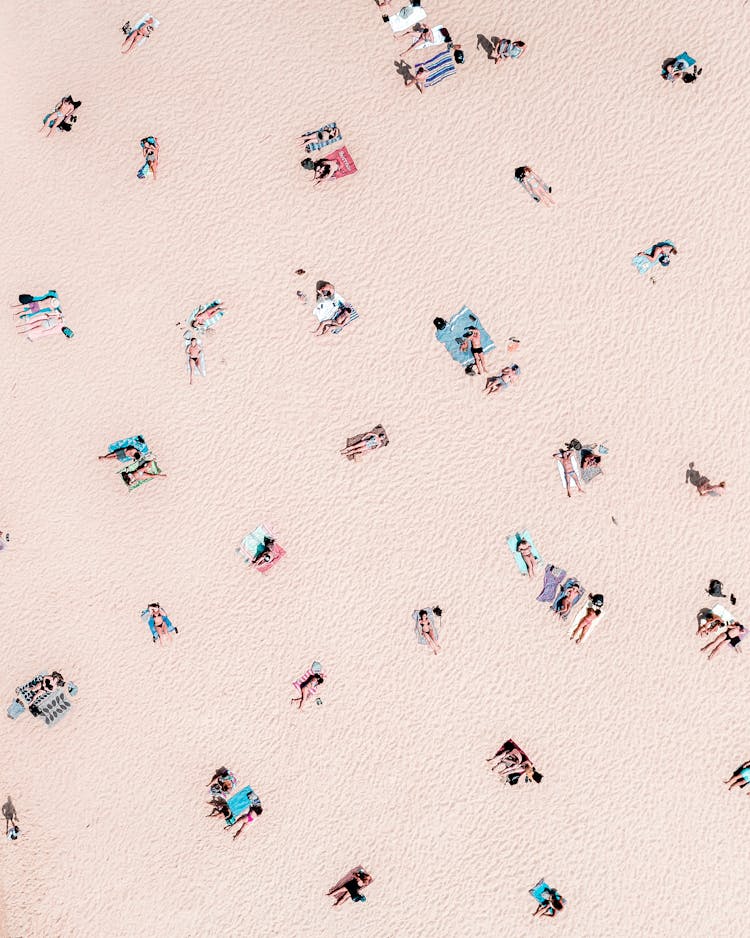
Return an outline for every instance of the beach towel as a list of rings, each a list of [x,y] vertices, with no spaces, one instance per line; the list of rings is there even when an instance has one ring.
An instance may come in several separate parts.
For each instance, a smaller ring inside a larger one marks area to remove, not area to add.
[[[571,455],[571,464],[573,467],[574,474],[580,483],[582,480],[580,465],[577,454],[574,450]],[[567,490],[565,474],[565,471],[561,461],[557,459],[555,459],[562,483],[563,489]],[[574,483],[571,482],[571,488],[574,488]]]
[[[260,805],[260,799],[250,786],[245,786],[227,799],[227,804],[230,810],[230,817],[226,819],[225,827],[233,826],[241,815],[246,812],[249,805]]]
[[[728,626],[734,624],[736,620],[732,613],[720,604],[718,604],[711,608],[711,612],[720,617]]]
[[[430,87],[438,83],[456,71],[456,67],[454,61],[452,51],[449,48],[424,62],[417,63],[416,68],[423,68],[427,70],[428,76],[425,82],[426,87]]]
[[[388,22],[394,33],[398,33],[411,27],[424,20],[428,14],[418,5],[409,4],[401,8],[398,13],[388,17]]]
[[[330,178],[341,178],[353,174],[357,172],[357,168],[346,146],[343,146],[331,153],[327,158],[332,160],[335,159],[338,163],[338,169],[331,174]]]
[[[296,689],[301,695],[301,685],[305,680],[315,674],[316,674],[325,679],[326,675],[322,670],[320,665],[318,662],[314,662],[312,666],[300,677],[292,683]],[[320,686],[318,683],[308,685],[309,696],[317,696]]]
[[[434,37],[433,40],[425,40],[414,47],[417,50],[419,50],[435,46],[443,45],[448,41],[443,36],[442,30],[443,30],[445,26],[439,25],[431,29]]]
[[[244,537],[238,552],[245,563],[251,564],[252,560],[258,555],[267,538],[273,539],[274,543],[271,549],[271,558],[269,562],[261,565],[255,565],[259,572],[265,574],[285,555],[286,551],[277,543],[273,534],[264,525],[260,525],[249,534]]]
[[[533,888],[529,890],[530,893],[540,906],[543,904],[553,895],[560,901],[562,905],[566,905],[566,900],[560,896],[558,892],[547,884],[544,880],[540,880]],[[552,916],[556,910],[549,909],[549,911],[541,914],[548,914]]]
[[[154,619],[148,608],[140,614],[141,621],[148,626],[151,632],[153,639],[157,640],[159,636],[154,623]],[[163,620],[167,628],[168,633],[177,631],[164,610],[161,610]]]
[[[200,334],[204,333],[210,328],[220,321],[225,314],[224,310],[218,309],[222,302],[220,299],[216,299],[205,305],[200,305],[193,310],[188,317],[188,325],[193,329]],[[217,312],[205,320],[202,324],[196,325],[194,322],[195,317],[204,312],[209,311],[217,306]]]
[[[590,467],[580,469],[580,477],[584,483],[588,483],[603,472],[603,471],[599,465],[589,466]],[[596,449],[595,444],[582,446],[581,452],[583,456],[584,451],[594,454]],[[603,451],[599,446],[599,453],[607,453],[606,446]]]
[[[136,449],[145,456],[149,452],[149,448],[142,435],[138,435],[123,439],[110,444],[107,449],[109,453],[113,453],[119,450],[123,450],[127,447],[132,447]],[[125,462],[131,461],[131,458],[123,453],[118,454],[118,461]]]
[[[360,442],[366,437],[382,434],[385,440],[377,446],[372,449],[381,448],[388,443],[388,438],[383,426],[379,423],[370,431],[356,435],[347,439],[346,444],[347,448],[355,445]],[[358,454],[350,454],[345,457],[350,461],[361,461],[365,453]]]
[[[133,490],[152,480],[155,475],[161,474],[161,470],[155,460],[150,457],[133,460],[117,472],[121,477],[128,490]],[[123,473],[130,473],[149,462],[153,462],[153,470],[143,479],[129,483],[126,481]]]
[[[569,639],[571,638],[576,628],[581,620],[590,609],[597,608],[588,601],[584,607],[580,609],[574,618],[572,624],[567,633]],[[589,626],[584,637],[579,644],[586,642],[593,631],[606,613],[602,610],[593,622]]]
[[[415,632],[418,643],[422,645],[427,645],[429,644],[427,640],[422,634],[421,628],[419,624],[419,614],[421,610],[417,609],[411,614],[415,624]],[[439,641],[439,635],[435,620],[434,607],[421,607],[427,612],[429,620],[431,624],[434,636],[436,641]]]
[[[302,137],[317,135],[318,139],[305,145],[306,152],[315,152],[325,148],[335,143],[342,141],[343,137],[335,122],[323,126],[317,130],[306,132]]]
[[[674,78],[670,79],[669,75],[664,66],[662,66],[661,75],[668,80],[673,80],[681,73],[688,70],[696,64],[696,60],[691,57],[685,50],[684,52],[676,56],[671,64],[675,73]],[[668,58],[667,63],[671,62]]]
[[[528,530],[521,532],[517,532],[505,539],[509,549],[513,555],[519,570],[523,575],[528,575],[529,571],[523,558],[517,548],[518,543],[522,540],[526,540],[531,548],[532,555],[537,562],[542,560],[535,546]]]
[[[634,257],[631,263],[635,266],[638,273],[642,275],[650,271],[652,267],[657,266],[661,267],[661,264],[650,257],[643,256],[643,254],[639,254]],[[667,240],[650,245],[643,250],[650,251],[657,245],[670,246],[674,247],[674,245],[670,240]]]
[[[556,614],[560,616],[563,620],[567,618],[570,613],[585,593],[579,581],[575,578],[570,577],[562,583],[559,593],[552,604],[550,605],[550,609]],[[561,604],[568,590],[577,586],[582,588],[576,597],[567,613],[560,613]]]
[[[548,564],[545,569],[543,588],[540,593],[536,598],[539,602],[550,602],[554,597],[561,582],[566,575],[566,571],[551,564]]]
[[[463,366],[473,363],[474,359],[470,347],[463,351],[459,347],[465,342],[464,334],[469,327],[478,329],[483,351],[487,353],[495,348],[495,344],[486,331],[477,317],[468,307],[464,307],[448,321],[444,329],[435,332],[436,337],[445,347],[453,359],[459,364]]]
[[[57,722],[67,713],[71,706],[71,702],[66,695],[64,687],[55,687],[53,690],[30,706],[28,711],[35,717],[41,717],[47,726],[50,726]]]
[[[149,13],[145,13],[135,24],[131,26],[131,31],[126,35],[129,36],[135,31],[145,24],[147,20],[153,18],[152,31],[157,28],[160,24],[158,20]],[[147,35],[138,40],[137,44],[140,45],[150,37]]]
[[[46,672],[42,672],[22,686],[16,688],[16,696],[21,698],[26,704],[29,704],[33,698],[34,686],[40,680],[48,673]]]

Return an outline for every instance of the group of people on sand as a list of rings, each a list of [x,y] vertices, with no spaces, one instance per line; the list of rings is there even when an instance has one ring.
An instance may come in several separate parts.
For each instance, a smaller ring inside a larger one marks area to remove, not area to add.
[[[528,756],[512,739],[508,739],[500,747],[493,756],[486,760],[490,765],[491,771],[496,774],[506,783],[512,786],[522,780],[526,783],[533,782],[540,783],[543,777],[535,768]]]
[[[211,797],[207,803],[212,809],[207,817],[219,816],[225,820],[224,831],[237,827],[233,835],[234,840],[244,831],[247,826],[262,815],[263,809],[260,800],[250,788],[243,789],[246,796],[239,807],[230,807],[229,798],[237,784],[237,778],[225,767],[223,766],[215,771],[207,786]]]
[[[589,482],[598,475],[602,474],[602,454],[606,454],[607,450],[603,444],[585,446],[575,439],[565,444],[552,456],[559,465],[567,496],[571,498],[571,483],[574,484],[579,494],[584,494],[582,482]]]
[[[158,467],[155,456],[151,454],[148,448],[139,447],[134,444],[128,444],[118,448],[108,450],[106,454],[98,456],[99,460],[117,459],[121,461],[129,461],[127,467],[119,472],[126,486],[131,487],[154,478],[167,478],[166,474]]]
[[[19,294],[19,303],[10,305],[12,309],[19,310],[16,314],[16,332],[30,341],[35,341],[39,338],[48,337],[54,335],[62,335],[67,338],[72,338],[75,334],[66,324],[58,296],[56,291],[51,290],[41,296],[33,296],[29,294]]]

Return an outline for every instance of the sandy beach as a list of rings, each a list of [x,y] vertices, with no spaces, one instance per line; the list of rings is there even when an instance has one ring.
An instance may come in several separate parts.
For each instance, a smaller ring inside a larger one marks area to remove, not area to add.
[[[729,938],[745,931],[735,878],[743,871],[750,800],[721,784],[750,753],[743,717],[750,702],[748,647],[706,660],[695,622],[713,576],[738,598],[732,614],[742,623],[750,607],[743,548],[748,539],[746,319],[747,92],[734,67],[748,45],[747,8],[741,2],[514,5],[425,0],[429,25],[446,24],[466,55],[452,76],[419,95],[393,66],[408,43],[396,40],[373,1],[337,8],[312,0],[286,7],[215,2],[207,20],[183,0],[153,2],[160,26],[134,53],[122,56],[120,24],[147,11],[62,1],[19,11],[2,0],[2,81],[8,93],[1,280],[4,290],[0,529],[11,537],[1,554],[4,708],[31,677],[57,669],[79,689],[59,726],[24,715],[0,721],[0,795],[16,806],[22,835],[0,849],[0,938],[287,938],[482,938],[536,934]],[[436,342],[433,318],[450,319],[467,305],[496,345],[486,356],[490,375],[518,362],[521,381],[491,396]],[[546,563],[562,567],[605,601],[606,614],[579,647],[538,596]],[[236,842],[206,808],[208,779],[224,764],[261,797],[264,812]],[[335,120],[358,172],[314,186],[299,134]],[[55,290],[74,337],[28,342],[14,329],[17,295]],[[114,460],[97,460],[112,442],[142,433],[166,477],[129,492]],[[604,445],[603,474],[568,499],[552,455],[571,438]],[[227,314],[204,338],[206,376],[187,381],[183,335],[190,310],[220,297]],[[508,737],[518,741],[544,777],[541,784],[503,785],[485,762]],[[337,334],[313,336],[316,281],[330,281],[360,315]],[[287,553],[265,575],[240,561],[236,548],[263,524]],[[358,863],[373,875],[365,904],[332,909],[327,890]],[[39,134],[42,119],[65,94],[83,101],[71,133]],[[528,529],[542,558],[536,578],[521,576],[505,539]],[[477,45],[477,34],[524,39],[526,54],[496,67]],[[640,277],[631,262],[635,254],[669,238],[680,250],[668,267]],[[292,707],[293,683],[317,660],[324,668],[321,704]],[[660,64],[687,49],[704,70],[694,85],[661,81]],[[535,918],[530,889],[543,878],[568,900],[552,923]],[[416,641],[413,611],[441,606],[438,656]],[[552,187],[555,206],[535,205],[513,177],[527,163]],[[390,442],[354,463],[339,450],[380,423]],[[180,633],[155,643],[139,613],[158,600]],[[147,135],[160,141],[158,178],[136,179]],[[725,492],[703,498],[684,477],[690,461]]]

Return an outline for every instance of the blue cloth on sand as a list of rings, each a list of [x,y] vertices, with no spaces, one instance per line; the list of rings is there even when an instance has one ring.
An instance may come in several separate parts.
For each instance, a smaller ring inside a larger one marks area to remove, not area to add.
[[[445,328],[435,333],[436,337],[445,347],[453,359],[458,363],[463,366],[473,363],[474,359],[469,345],[465,351],[461,351],[460,346],[465,341],[464,334],[467,328],[474,328],[478,330],[483,351],[486,353],[494,349],[495,345],[477,317],[468,307],[464,307],[448,321]]]

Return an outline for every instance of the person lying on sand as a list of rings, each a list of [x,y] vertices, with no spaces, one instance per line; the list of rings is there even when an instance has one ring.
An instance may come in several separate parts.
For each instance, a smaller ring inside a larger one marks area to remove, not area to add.
[[[316,160],[309,158],[304,159],[301,163],[302,168],[314,171],[314,184],[318,184],[328,178],[334,173],[340,169],[340,165],[337,159],[324,157]]]
[[[575,483],[578,490],[581,494],[585,494],[579,481],[577,473],[572,463],[572,456],[574,451],[571,449],[560,449],[559,453],[553,454],[553,457],[563,465],[567,496],[571,498],[571,489],[570,484],[571,478]]]
[[[125,446],[103,455],[98,456],[98,460],[117,459],[121,456],[126,456],[133,460],[139,458],[142,454],[135,446]]]
[[[296,698],[292,698],[290,702],[299,702],[298,710],[301,710],[306,702],[314,696],[316,691],[324,682],[324,675],[317,673],[313,673],[299,684],[300,697]]]
[[[187,359],[189,378],[189,382],[192,386],[193,376],[194,372],[200,374],[202,365],[203,349],[199,343],[197,338],[193,335],[185,348]]]
[[[470,347],[473,357],[473,363],[476,370],[475,374],[479,374],[486,373],[486,368],[483,349],[479,330],[473,327],[468,327],[464,333],[464,341],[460,346],[460,351],[467,351]]]
[[[551,196],[551,187],[546,184],[529,166],[523,166],[515,169],[515,178],[530,195],[534,201],[539,202],[545,205],[554,205],[555,203]]]
[[[149,38],[154,28],[154,17],[149,17],[141,26],[129,33],[123,41],[121,47],[121,53],[126,54],[130,53],[141,39]]]
[[[566,618],[575,602],[578,600],[583,593],[583,589],[577,582],[571,583],[561,596],[557,598],[551,607],[562,619]]]
[[[421,24],[417,24],[414,28],[416,35],[411,44],[401,55],[404,56],[422,43],[426,43],[431,45],[441,43],[451,43],[452,39],[447,29],[443,26],[439,26],[434,30],[425,23]]]
[[[53,335],[61,334],[70,339],[74,334],[70,328],[65,325],[65,320],[59,311],[55,314],[48,313],[43,315],[42,319],[33,323],[22,329],[17,329],[18,335],[25,335],[29,341],[34,341],[39,338],[46,337]]]
[[[248,806],[246,811],[237,817],[234,825],[229,826],[225,826],[224,830],[232,829],[230,827],[240,825],[233,835],[232,839],[236,839],[244,830],[249,824],[262,814],[263,810],[262,806],[258,803],[253,803]]]
[[[419,610],[418,623],[421,635],[426,641],[433,652],[436,656],[441,649],[441,647],[438,642],[427,610]]]
[[[219,313],[226,313],[220,300],[214,304],[207,307],[196,314],[190,321],[189,325],[196,327],[204,325],[207,320]]]
[[[511,740],[507,740],[493,756],[486,760],[488,762],[495,762],[495,766],[491,766],[491,770],[494,771],[501,765],[508,767],[517,766],[527,758],[524,754]]]
[[[649,258],[654,262],[658,262],[663,266],[669,266],[671,257],[677,255],[677,249],[672,245],[665,242],[655,244],[649,251],[638,252],[637,256],[641,256]]]
[[[40,133],[43,129],[48,128],[47,137],[49,137],[55,128],[69,130],[71,129],[71,121],[77,120],[73,112],[80,106],[81,102],[74,101],[71,96],[66,96],[56,105],[54,110],[43,118],[43,127],[39,129]]]
[[[152,638],[161,644],[163,638],[167,638],[171,643],[172,639],[170,625],[176,634],[178,634],[178,628],[174,627],[165,612],[163,611],[158,603],[153,603],[148,605],[148,611],[157,635]]]
[[[236,783],[236,778],[224,765],[216,770],[207,786],[213,796],[221,795],[224,796],[232,791]]]
[[[744,639],[747,629],[740,622],[735,622],[728,627],[725,632],[720,634],[705,646],[700,649],[701,652],[708,653],[708,660],[712,659],[725,644],[730,645],[737,654],[741,652],[740,642]]]
[[[27,699],[25,703],[29,707],[41,698],[45,696],[57,687],[61,687],[65,685],[65,680],[59,672],[54,671],[49,675],[45,675],[39,678],[29,685],[26,691],[30,692],[30,699]]]
[[[750,782],[750,761],[747,761],[735,770],[729,780],[725,780],[724,784],[729,785],[729,789],[731,790],[736,787],[745,788]]]
[[[148,478],[166,478],[166,474],[162,472],[158,471],[154,460],[150,458],[139,466],[132,470],[126,470],[121,473],[124,482],[129,486],[136,482],[143,481]]]
[[[334,909],[350,898],[355,902],[362,902],[366,901],[366,897],[359,892],[359,889],[367,886],[373,881],[373,877],[361,867],[358,867],[353,870],[343,879],[328,891],[327,895],[335,897]]]
[[[275,543],[275,538],[265,535],[263,544],[260,550],[252,560],[250,564],[257,566],[263,566],[271,562],[273,558],[273,550]]]
[[[11,308],[20,310],[16,315],[21,319],[29,319],[41,314],[45,314],[49,313],[54,315],[62,313],[58,298],[52,298],[46,301],[34,301],[24,304],[12,304]]]
[[[534,917],[540,914],[551,917],[563,910],[563,903],[562,898],[558,892],[552,888],[548,888],[544,893],[545,897],[538,905],[535,911],[532,913]]]
[[[149,136],[140,140],[140,142],[145,160],[144,164],[137,172],[137,178],[144,179],[150,173],[155,181],[158,167],[159,148],[158,138],[153,136]]]
[[[599,593],[595,596],[589,595],[589,602],[586,611],[571,634],[570,639],[575,641],[576,644],[580,644],[585,638],[590,628],[597,619],[602,614],[603,598]]]
[[[350,322],[352,312],[351,307],[345,306],[339,308],[333,317],[329,320],[325,320],[320,323],[313,332],[314,335],[321,336],[327,334],[336,329],[341,328]]]
[[[713,633],[726,626],[727,624],[719,615],[709,610],[707,615],[700,617],[696,635],[702,636],[706,636]]]

